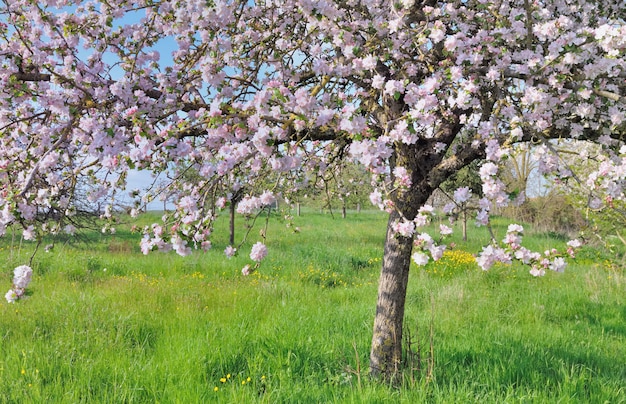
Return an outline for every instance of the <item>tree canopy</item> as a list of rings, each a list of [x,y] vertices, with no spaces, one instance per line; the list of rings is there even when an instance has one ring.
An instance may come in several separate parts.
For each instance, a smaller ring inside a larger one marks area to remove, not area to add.
[[[541,146],[540,170],[560,176],[569,176],[549,140],[568,138],[598,142],[609,157],[593,179],[615,199],[623,199],[625,83],[626,11],[621,1],[551,0],[380,1],[368,0],[320,1],[298,0],[129,1],[1,0],[0,15],[0,234],[11,224],[20,223],[29,239],[48,232],[73,231],[71,223],[78,183],[90,181],[90,202],[124,191],[126,174],[131,169],[165,173],[178,197],[175,211],[161,224],[145,230],[144,251],[173,249],[184,256],[195,247],[209,248],[213,209],[203,201],[229,191],[233,171],[249,179],[270,169],[289,178],[295,170],[328,170],[347,155],[359,160],[372,174],[376,188],[370,200],[391,213],[374,334],[371,370],[393,372],[401,356],[399,344],[410,257],[415,241],[420,254],[436,258],[441,250],[416,232],[429,210],[424,204],[435,189],[448,177],[476,159],[486,159],[480,170],[484,197],[479,214],[484,222],[493,203],[503,205],[510,200],[497,168],[513,143],[531,141]],[[278,191],[288,192],[289,183],[242,198],[243,212],[272,202]],[[483,264],[514,255],[490,246],[481,257]],[[202,180],[186,182],[184,171],[191,167]]]

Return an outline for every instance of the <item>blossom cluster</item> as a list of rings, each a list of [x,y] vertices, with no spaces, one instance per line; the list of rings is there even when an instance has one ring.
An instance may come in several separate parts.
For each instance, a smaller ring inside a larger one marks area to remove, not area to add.
[[[439,244],[434,240],[432,236],[424,232],[415,236],[413,243],[415,252],[411,255],[413,260],[418,266],[425,266],[430,260],[437,261],[442,257],[444,252],[447,248],[445,244]],[[417,225],[419,227],[426,225],[434,214],[434,210],[429,206],[427,204],[426,209],[421,209],[414,221]],[[439,224],[440,241],[453,233],[453,229],[443,224]]]
[[[430,260],[437,261],[442,257],[444,252],[446,249],[446,245],[437,245],[434,239],[427,233],[422,233],[417,235],[414,241],[414,245],[415,251],[412,256],[413,261],[419,266],[425,266]]]
[[[29,266],[25,265],[21,265],[14,269],[14,275],[12,287],[5,295],[6,300],[10,303],[13,303],[24,296],[26,287],[28,286],[31,280],[32,276],[32,270]]]
[[[250,259],[251,259],[257,263],[262,261],[267,255],[267,248],[263,243],[259,242],[256,242],[252,247],[250,254]]]
[[[276,197],[270,191],[266,191],[257,197],[253,196],[247,196],[242,199],[239,203],[236,210],[239,214],[249,215],[253,213],[258,209],[274,204],[276,201]]]
[[[211,235],[211,230],[206,227],[205,223],[213,219],[210,215],[195,223],[189,219],[189,224],[185,223],[185,218],[182,223],[169,226],[169,233],[168,228],[155,223],[150,226],[146,226],[143,230],[144,235],[140,243],[141,250],[143,254],[147,254],[152,251],[157,250],[163,252],[173,251],[182,256],[190,255],[194,249],[200,248],[204,251],[211,249],[212,244],[208,237]],[[197,215],[197,211],[192,215]],[[162,219],[165,223],[166,218]]]
[[[563,272],[567,264],[563,254],[556,249],[548,249],[543,254],[529,250],[521,245],[522,239],[522,235],[524,230],[522,226],[517,224],[509,225],[501,246],[493,244],[486,246],[479,255],[476,260],[479,266],[484,270],[489,270],[495,263],[500,262],[505,264],[509,264],[516,260],[531,267],[530,274],[534,276],[544,276],[548,269],[557,272]],[[567,255],[574,259],[576,250],[583,245],[579,240],[575,239],[568,242]]]

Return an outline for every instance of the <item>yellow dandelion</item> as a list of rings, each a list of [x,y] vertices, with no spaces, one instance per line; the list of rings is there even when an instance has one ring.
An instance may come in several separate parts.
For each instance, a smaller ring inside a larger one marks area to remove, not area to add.
[[[223,383],[227,382],[226,381],[226,378],[220,378],[220,382]]]
[[[251,380],[251,378],[249,377],[247,377],[246,381],[249,383]]]
[[[215,391],[213,392],[217,392],[219,389],[216,385],[213,390]]]
[[[25,369],[22,369],[21,372],[22,376],[23,375],[26,373]]]
[[[241,384],[244,385],[246,384],[246,381],[244,380],[242,380]]]

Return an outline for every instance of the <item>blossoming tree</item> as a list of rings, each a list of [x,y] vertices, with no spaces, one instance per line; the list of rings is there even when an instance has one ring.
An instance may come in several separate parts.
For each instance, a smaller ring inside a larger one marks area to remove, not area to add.
[[[74,1],[70,0],[0,0],[0,233],[12,224],[24,227],[26,237],[38,237],[46,232],[74,231],[67,219],[72,216],[77,182],[87,180],[92,184],[88,198],[95,201],[123,190],[128,169],[179,173],[192,166],[203,180],[185,184],[183,175],[171,174],[169,185],[178,188],[176,209],[162,224],[146,229],[143,251],[172,249],[187,255],[194,247],[210,247],[210,227],[215,214],[202,201],[222,188],[216,185],[237,168],[252,176],[268,167],[286,176],[295,170],[327,170],[344,155],[356,158],[371,172],[376,188],[369,199],[390,213],[373,334],[370,367],[374,374],[393,375],[400,365],[405,296],[412,253],[418,265],[439,257],[445,247],[419,231],[433,210],[424,204],[433,191],[451,174],[478,158],[487,160],[480,170],[484,193],[478,220],[486,222],[491,205],[509,203],[497,167],[514,142],[534,141],[544,146],[541,168],[546,172],[559,172],[559,158],[549,140],[571,138],[601,143],[611,162],[594,180],[616,199],[623,198],[626,148],[623,144],[626,29],[621,1],[549,0],[382,1],[364,0],[228,0],[199,1],[147,0]],[[483,267],[516,258],[529,263],[537,276],[546,268],[563,269],[562,257],[533,255],[518,244],[521,228],[512,226],[503,247],[487,246],[478,260]],[[242,212],[274,199],[270,192],[244,197]],[[262,260],[266,248],[256,244],[252,260]]]

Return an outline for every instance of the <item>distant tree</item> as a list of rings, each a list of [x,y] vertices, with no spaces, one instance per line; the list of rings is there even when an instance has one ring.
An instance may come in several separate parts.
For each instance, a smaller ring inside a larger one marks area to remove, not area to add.
[[[626,203],[620,196],[619,191],[614,185],[608,188],[603,185],[613,180],[611,170],[621,163],[621,159],[609,150],[607,155],[607,146],[598,145],[586,142],[562,142],[554,146],[558,148],[561,155],[560,164],[565,175],[555,177],[552,182],[555,192],[559,192],[564,196],[564,200],[581,214],[587,222],[584,230],[585,236],[591,240],[594,239],[609,247],[613,247],[615,243],[626,244],[626,235],[624,231],[626,224]]]
[[[373,190],[370,181],[370,176],[363,166],[357,163],[346,161],[334,169],[326,173],[321,182],[322,191],[320,195],[324,200],[324,206],[332,211],[333,204],[337,203],[341,206],[342,217],[346,218],[346,211],[349,206],[356,208],[369,203],[369,196]]]
[[[467,223],[471,215],[481,210],[477,201],[483,197],[482,187],[483,183],[479,174],[479,169],[482,162],[477,159],[471,163],[452,175],[441,184],[440,187],[449,202],[443,208],[444,212],[453,222],[460,218],[462,226],[462,239],[467,242]]]

